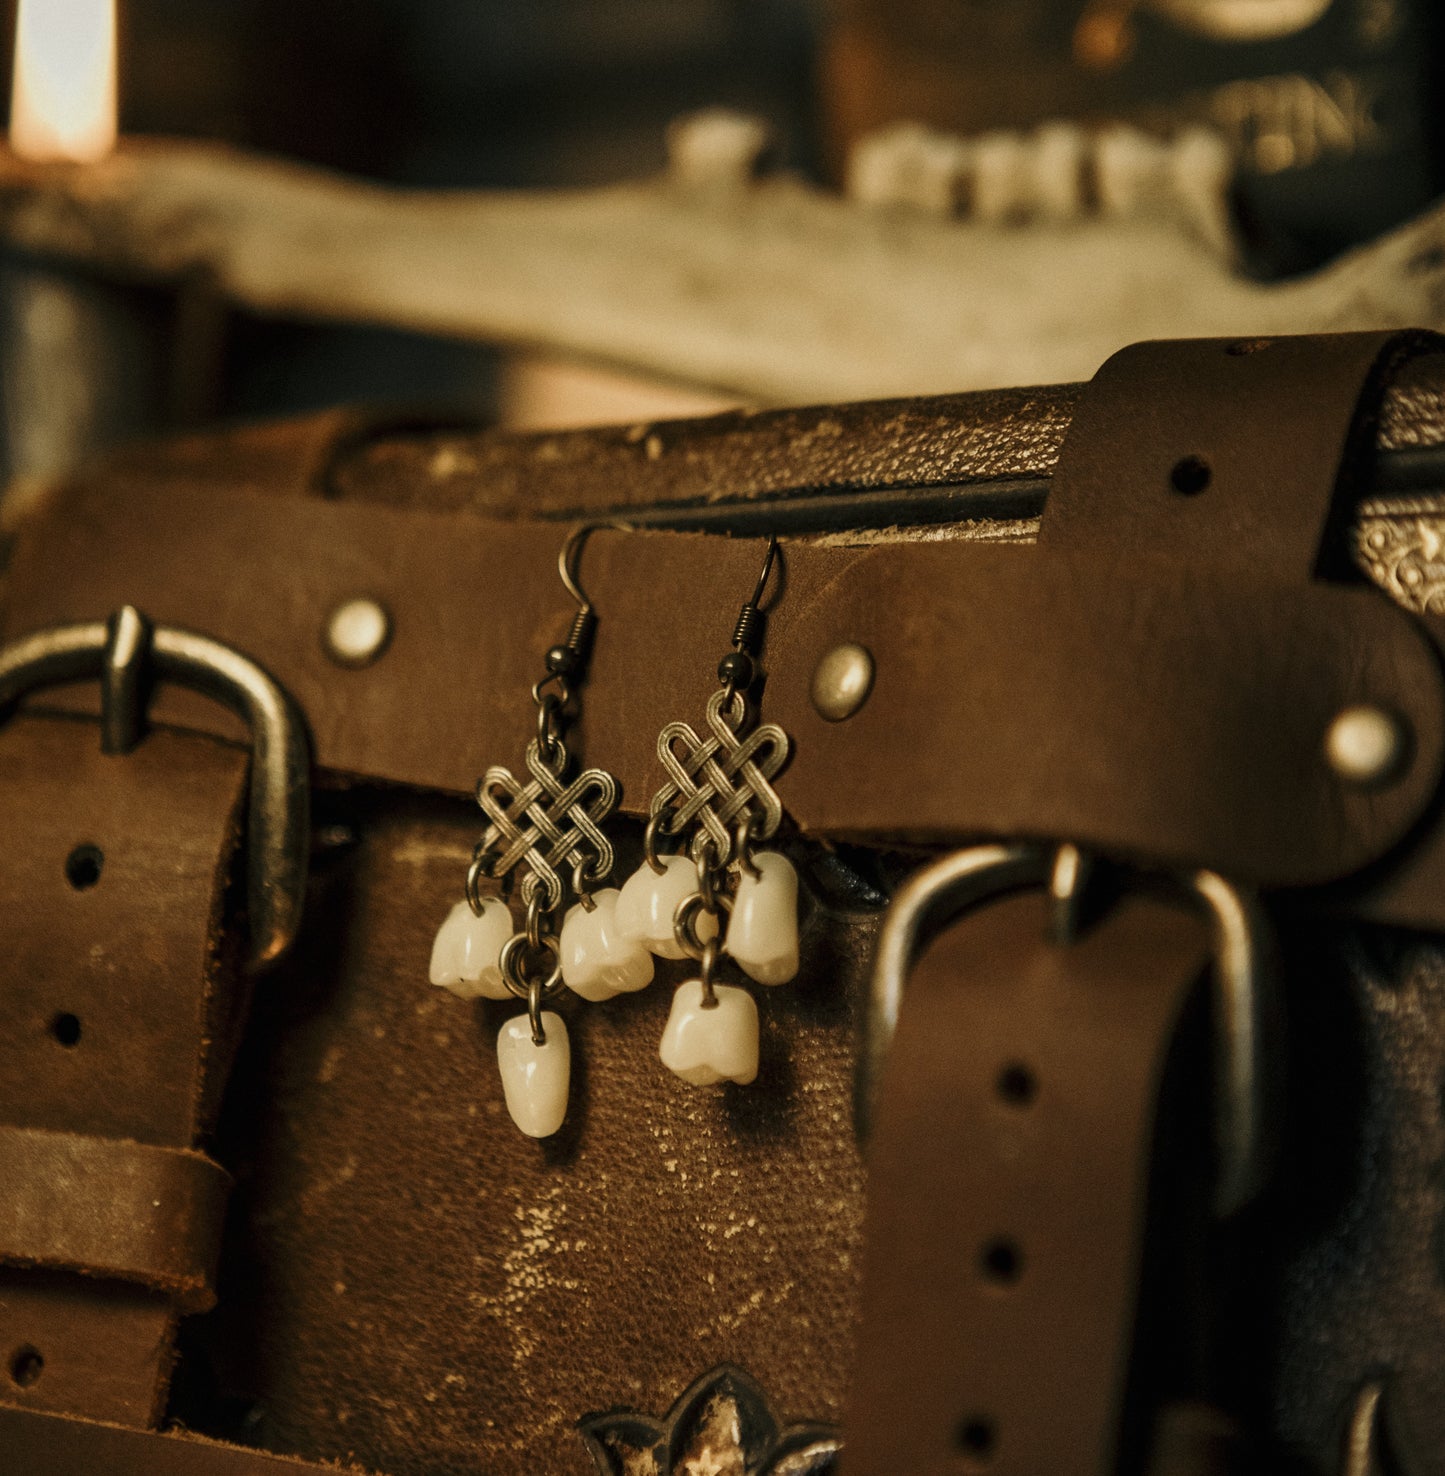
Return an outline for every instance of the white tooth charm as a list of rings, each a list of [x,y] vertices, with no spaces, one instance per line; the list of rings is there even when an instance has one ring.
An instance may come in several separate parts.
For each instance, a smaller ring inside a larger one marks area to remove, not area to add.
[[[570,1044],[563,1019],[553,1011],[543,1011],[540,1016],[546,1041],[540,1046],[533,1042],[529,1018],[525,1013],[508,1021],[499,1032],[497,1048],[499,1068],[506,1105],[515,1124],[525,1135],[535,1138],[549,1137],[560,1129],[566,1114],[570,1081]]]
[[[429,977],[432,984],[446,988],[462,999],[486,998],[505,999],[510,995],[502,978],[498,962],[501,949],[513,932],[513,921],[508,907],[497,898],[485,898],[481,916],[475,916],[466,900],[453,907],[436,935],[431,955]]]
[[[758,876],[744,869],[737,888],[725,943],[726,952],[753,980],[766,985],[777,985],[793,980],[799,967],[798,878],[792,863],[781,853],[761,852],[752,857]]]
[[[636,941],[658,956],[667,959],[680,959],[686,956],[674,935],[674,917],[678,903],[699,890],[696,864],[685,855],[670,855],[660,858],[664,871],[659,875],[646,860],[623,885],[617,901],[616,924],[621,935]],[[716,922],[704,914],[698,920],[698,940],[704,943],[716,935]]]
[[[715,984],[716,1007],[704,1009],[702,980],[694,979],[679,985],[659,1049],[663,1065],[690,1084],[702,1086],[729,1080],[742,1084],[751,1083],[757,1076],[759,1060],[759,1028],[757,1006],[745,988]]]
[[[639,991],[651,983],[654,972],[653,956],[642,943],[621,933],[617,924],[619,890],[609,887],[592,894],[593,909],[589,912],[580,902],[567,911],[560,936],[562,978],[568,987],[583,998],[595,1002],[608,999],[619,993]]]

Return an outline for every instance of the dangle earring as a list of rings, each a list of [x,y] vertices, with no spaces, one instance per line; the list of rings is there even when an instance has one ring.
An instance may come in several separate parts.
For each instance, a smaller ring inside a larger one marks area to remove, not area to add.
[[[616,925],[617,889],[598,889],[614,869],[614,851],[600,827],[616,806],[619,794],[616,778],[602,769],[587,769],[574,776],[565,734],[574,716],[571,700],[583,682],[597,620],[593,607],[577,583],[574,566],[591,525],[575,529],[558,557],[559,574],[579,605],[565,641],[546,652],[547,674],[531,688],[537,708],[537,732],[525,751],[529,780],[524,785],[505,766],[490,767],[477,785],[477,800],[489,822],[475,849],[466,877],[465,899],[455,905],[437,933],[431,957],[430,981],[463,998],[520,999],[527,1012],[503,1024],[496,1047],[507,1110],[523,1133],[540,1139],[558,1131],[566,1114],[570,1075],[570,1043],[562,1017],[543,1007],[566,986],[592,1002],[646,987],[653,977],[653,960],[642,946],[621,936]],[[519,872],[524,924],[517,929],[509,904]],[[569,894],[577,899],[563,915]]]
[[[777,552],[777,538],[771,536],[758,586],[738,615],[730,650],[718,664],[720,687],[706,705],[709,737],[703,739],[685,722],[670,723],[659,735],[657,751],[668,778],[653,798],[644,839],[644,863],[622,888],[616,911],[618,930],[663,958],[697,960],[701,971],[678,987],[659,1050],[663,1064],[692,1085],[753,1081],[758,1071],[759,1029],[756,1002],[744,987],[716,982],[724,956],[758,984],[773,985],[791,981],[798,969],[798,879],[792,864],[779,852],[753,850],[776,835],[784,812],[771,782],[787,760],[791,740],[777,724],[758,725],[750,696],[757,681],[764,620],[759,607]],[[658,846],[664,836],[681,843],[682,853],[660,855]]]

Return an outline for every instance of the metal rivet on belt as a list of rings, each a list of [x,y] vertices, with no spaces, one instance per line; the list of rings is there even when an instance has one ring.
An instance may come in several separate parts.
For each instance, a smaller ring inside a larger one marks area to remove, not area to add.
[[[872,655],[864,646],[854,643],[843,643],[829,650],[818,663],[813,676],[811,694],[814,707],[826,721],[841,722],[855,715],[865,703],[872,689],[875,667]]]
[[[1407,728],[1395,715],[1375,705],[1361,704],[1342,709],[1332,721],[1325,737],[1325,754],[1330,767],[1341,780],[1360,786],[1372,786],[1384,783],[1396,777],[1404,767],[1410,744]]]
[[[371,598],[352,598],[337,606],[326,619],[323,636],[325,648],[332,660],[341,665],[351,667],[363,667],[377,660],[388,644],[392,632],[391,618],[384,606]]]

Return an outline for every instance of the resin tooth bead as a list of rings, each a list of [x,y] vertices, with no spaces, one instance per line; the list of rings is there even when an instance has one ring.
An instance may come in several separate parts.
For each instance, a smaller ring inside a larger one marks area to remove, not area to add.
[[[799,968],[798,876],[791,862],[781,853],[761,852],[752,857],[758,876],[742,871],[726,936],[725,950],[752,979],[766,985],[777,985],[793,980]]]
[[[759,1028],[757,1006],[745,988],[715,984],[716,1007],[704,1009],[702,980],[688,980],[677,988],[659,1051],[663,1065],[690,1084],[702,1086],[729,1080],[742,1084],[751,1083],[757,1076],[759,1061]]]
[[[622,936],[632,939],[663,959],[682,959],[686,954],[676,941],[673,925],[676,908],[681,901],[699,890],[696,866],[688,856],[670,855],[660,858],[665,871],[660,875],[645,861],[625,883],[619,894],[616,913],[617,927]],[[699,919],[698,933],[700,941],[705,942],[716,933],[716,922],[705,915]]]
[[[560,936],[562,977],[567,986],[587,1001],[602,1001],[621,993],[642,990],[653,980],[654,968],[652,955],[642,943],[621,933],[617,923],[619,890],[609,887],[592,894],[593,908],[589,913],[580,902],[567,911]]]
[[[502,977],[498,962],[502,947],[513,933],[513,922],[509,909],[498,898],[486,898],[480,916],[475,915],[465,900],[453,907],[436,935],[431,956],[429,976],[432,984],[446,988],[462,999],[486,998],[503,999],[510,996]]]
[[[570,1082],[570,1044],[563,1019],[553,1011],[543,1011],[540,1016],[546,1041],[539,1046],[533,1042],[529,1018],[525,1014],[509,1020],[500,1031],[497,1044],[498,1062],[506,1106],[516,1126],[526,1135],[537,1139],[550,1136],[559,1130],[566,1115]]]

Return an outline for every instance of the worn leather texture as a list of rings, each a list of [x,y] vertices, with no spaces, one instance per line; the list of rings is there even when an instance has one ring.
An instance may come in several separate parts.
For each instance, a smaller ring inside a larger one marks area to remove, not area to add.
[[[847,1476],[947,1473],[970,1461],[1006,1476],[1051,1472],[1109,1476],[1117,1469],[1143,1262],[1146,1208],[1164,1066],[1186,1001],[1209,961],[1206,929],[1180,907],[1131,896],[1071,946],[1052,944],[1040,893],[995,903],[950,928],[913,968],[870,1145],[871,1173],[859,1346],[847,1427]],[[1028,1093],[1008,1089],[1021,1072],[1030,1080]]]
[[[213,1118],[240,1001],[228,987],[221,928],[246,774],[245,754],[206,738],[157,732],[125,759],[103,756],[94,724],[17,716],[0,727],[0,813],[5,817],[0,859],[0,952],[6,978],[0,997],[0,1124],[94,1141],[73,1147],[92,1163],[191,1149]],[[114,1203],[94,1185],[69,1202],[77,1222],[61,1229],[43,1192],[61,1183],[17,1183],[6,1174],[7,1209],[0,1213],[0,1347],[8,1364],[3,1396],[27,1407],[142,1425],[154,1420],[166,1395],[178,1302],[196,1303],[195,1266],[181,1267],[185,1287],[154,1258],[165,1249],[139,1225],[116,1222]],[[181,1259],[185,1240],[214,1245],[220,1204],[208,1194],[202,1219],[178,1229]]]
[[[1445,1138],[1445,957],[1437,937],[1381,928],[1357,930],[1301,928],[1295,935],[1290,1008],[1295,1059],[1282,1180],[1272,1198],[1268,1251],[1255,1265],[1253,1345],[1260,1352],[1240,1372],[1261,1391],[1261,1413],[1310,1469],[1333,1470],[1346,1421],[1364,1388],[1375,1382],[1384,1388],[1373,1447],[1378,1469],[1435,1474],[1445,1469],[1445,1319],[1441,1312],[1445,1267],[1440,1174]]]
[[[431,936],[458,892],[477,824],[461,803],[353,793],[341,810],[355,838],[319,865],[309,933],[256,1000],[250,1044],[239,1065],[219,1151],[239,1179],[217,1310],[193,1330],[192,1358],[206,1385],[249,1400],[244,1431],[272,1449],[370,1462],[397,1476],[462,1476],[543,1471],[579,1476],[594,1469],[574,1426],[583,1415],[619,1407],[661,1417],[697,1374],[730,1359],[766,1388],[780,1419],[839,1420],[850,1355],[863,1200],[862,1162],[851,1128],[854,1048],[872,918],[809,903],[799,980],[764,996],[760,1082],[701,1093],[670,1076],[656,1056],[673,988],[692,965],[662,963],[648,990],[595,1007],[564,1001],[574,1063],[571,1109],[561,1134],[540,1143],[521,1137],[505,1114],[493,1043],[512,1006],[462,1002],[424,982]]]
[[[1064,550],[950,543],[848,549],[788,546],[781,589],[771,596],[766,712],[795,739],[786,788],[789,816],[803,834],[881,844],[972,834],[1052,836],[1278,885],[1332,881],[1384,856],[1415,823],[1438,786],[1445,722],[1433,651],[1407,616],[1374,593],[1325,585],[1222,581],[1158,560],[1077,559]],[[440,518],[373,507],[136,492],[64,500],[19,542],[2,627],[11,634],[130,600],[164,623],[203,630],[257,659],[291,691],[307,716],[321,767],[351,777],[465,792],[492,762],[520,763],[532,720],[530,692],[548,647],[566,634],[570,605],[554,575],[556,531],[543,525]],[[597,533],[589,540],[583,573],[600,618],[577,747],[620,780],[625,812],[642,816],[663,777],[655,734],[679,716],[699,727],[736,611],[756,578],[759,548],[690,535]],[[1368,791],[1341,784],[1323,761],[1323,734],[1336,711],[1365,702],[1405,717],[1414,738],[1410,764],[1392,783]],[[373,666],[353,672],[327,659],[319,638],[329,610],[359,591],[381,598],[395,621],[390,646]],[[809,699],[815,664],[842,640],[866,644],[878,665],[875,695],[852,722],[824,722]],[[191,693],[163,693],[154,712],[223,733],[231,719]],[[867,786],[839,787],[838,773],[869,773]],[[76,703],[94,705],[95,691],[77,688]],[[1204,726],[1216,734],[1207,750],[1195,741]]]
[[[20,531],[4,585],[4,632],[101,612],[123,597],[259,656],[303,699],[323,766],[314,888],[295,955],[263,982],[216,1139],[207,1146],[237,1177],[216,1311],[187,1323],[170,1416],[210,1434],[276,1450],[372,1465],[394,1476],[594,1470],[575,1423],[586,1414],[619,1409],[661,1419],[699,1372],[725,1359],[741,1364],[768,1392],[780,1422],[842,1419],[856,1331],[864,1169],[850,1128],[860,997],[889,861],[838,843],[851,833],[873,841],[941,840],[961,823],[951,812],[916,830],[893,817],[938,803],[926,783],[909,788],[910,762],[945,735],[955,758],[991,741],[983,716],[1019,721],[999,731],[1022,754],[1069,712],[1010,713],[1006,661],[976,671],[961,618],[1018,610],[1008,661],[1033,660],[1036,630],[1073,627],[1102,576],[1056,550],[978,547],[945,525],[941,548],[911,546],[908,538],[849,533],[790,550],[765,649],[764,714],[784,717],[800,755],[779,792],[813,833],[786,842],[805,869],[804,974],[763,999],[764,1060],[759,1084],[700,1096],[665,1074],[655,1057],[675,965],[647,993],[568,1017],[579,1075],[563,1135],[542,1146],[519,1138],[506,1120],[491,1051],[506,1006],[461,1004],[424,984],[426,954],[437,923],[458,893],[478,822],[461,793],[488,762],[516,763],[529,729],[528,686],[569,613],[550,571],[562,529],[514,522],[518,512],[564,518],[660,503],[680,517],[807,506],[825,523],[831,499],[867,494],[879,523],[906,516],[918,488],[955,492],[961,518],[992,507],[1038,512],[1078,392],[1069,388],[526,438],[409,428],[380,429],[350,417],[132,452],[57,495],[39,521]],[[1101,661],[1127,632],[1166,626],[1181,609],[1209,639],[1158,645],[1157,681],[1217,659],[1212,681],[1241,673],[1270,723],[1240,724],[1237,766],[1259,751],[1268,780],[1226,798],[1241,826],[1267,823],[1282,785],[1291,805],[1302,800],[1299,732],[1318,726],[1327,704],[1372,691],[1399,701],[1429,740],[1435,657],[1401,614],[1362,588],[1321,585],[1272,606],[1254,574],[1230,584],[1225,605],[1248,616],[1229,623],[1206,578],[1181,577],[1178,551],[1150,597],[1122,600],[1092,644]],[[630,811],[641,809],[658,774],[645,766],[661,716],[698,719],[758,548],[678,536],[598,534],[582,570],[603,619],[578,744],[626,770]],[[1426,1364],[1388,1344],[1390,1325],[1365,1346],[1343,1336],[1323,1340],[1306,1265],[1289,1323],[1264,1335],[1281,1371],[1277,1421],[1310,1460],[1336,1450],[1357,1384],[1381,1368],[1417,1369],[1418,1386],[1396,1418],[1421,1421],[1433,1391]],[[857,724],[826,731],[805,702],[812,663],[829,642],[864,631],[888,660]],[[325,658],[320,623],[340,596],[372,593],[394,606],[395,638],[378,665],[344,671]],[[1428,742],[1417,789],[1390,815],[1391,797],[1361,803],[1358,820],[1327,803],[1324,841],[1300,847],[1349,870],[1345,838],[1368,831],[1379,853],[1418,822],[1435,780]],[[1380,444],[1440,444],[1442,375],[1426,361],[1406,369],[1385,402]],[[97,1316],[145,1319],[153,1304],[114,1284],[25,1278],[67,1299],[78,1348]],[[1358,1200],[1345,1225],[1325,1224],[1321,1257],[1366,1216],[1395,1225],[1385,1191],[1359,1159]],[[205,737],[154,733],[134,758],[158,762],[169,743],[224,757],[239,776],[244,756]],[[171,763],[188,813],[197,772],[217,803],[229,792],[188,748]],[[1421,1286],[1413,1270],[1384,1264],[1365,1290],[1397,1304]],[[162,719],[200,733],[214,731],[210,709],[161,694]],[[1286,619],[1301,667],[1272,666],[1268,633]],[[52,1361],[32,1387],[0,1387],[0,1399],[45,1409]],[[979,801],[1000,804],[1004,743],[975,786]],[[87,722],[17,719],[0,736],[33,724],[95,742]],[[1069,658],[1039,671],[1041,693],[1070,674]],[[1139,733],[1131,779],[1148,772],[1150,732]],[[904,634],[889,635],[900,605],[923,611]],[[1216,773],[1183,776],[1203,796],[1219,789]],[[635,862],[639,826],[625,827],[624,869]],[[889,813],[857,832],[833,817]],[[130,1422],[136,1401],[88,1413]],[[918,686],[887,686],[890,670],[910,669]],[[1329,1364],[1306,1399],[1310,1359]],[[22,1080],[44,1076],[50,1057],[35,1056]],[[1020,825],[1019,808],[994,812],[998,825]]]
[[[230,1179],[223,1169],[199,1152],[79,1134],[0,1126],[0,1181],[6,1188],[0,1203],[0,1261],[19,1266],[64,1270],[143,1285],[172,1296],[183,1311],[203,1311],[215,1301],[212,1288]]]
[[[324,1476],[337,1470],[335,1463],[315,1463],[227,1445],[184,1434],[141,1431],[117,1425],[71,1419],[0,1407],[0,1472],[5,1476],[49,1476],[53,1473],[102,1473],[106,1476]]]
[[[1424,333],[1324,335],[1310,338],[1195,341],[1128,346],[1102,366],[1077,411],[1055,469],[1040,542],[1119,561],[1152,558],[1203,565],[1213,576],[1234,568],[1290,583],[1315,575],[1327,547],[1340,570],[1338,531],[1350,499],[1357,499],[1364,465],[1373,448],[1383,389],[1403,362],[1441,347],[1442,339]]]

